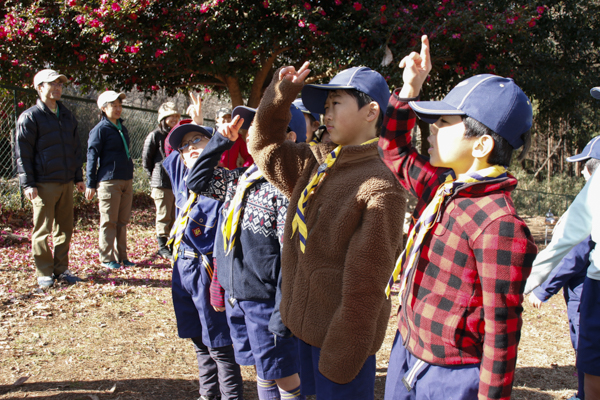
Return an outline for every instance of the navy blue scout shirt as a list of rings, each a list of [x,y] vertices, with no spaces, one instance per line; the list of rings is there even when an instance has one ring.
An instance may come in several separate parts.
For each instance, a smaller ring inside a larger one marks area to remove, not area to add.
[[[239,300],[264,300],[275,299],[275,307],[269,323],[269,331],[280,336],[288,336],[290,332],[281,321],[279,306],[281,299],[281,246],[286,215],[289,201],[279,190],[265,179],[261,178],[246,190],[243,200],[243,207],[237,236],[232,251],[226,256],[223,246],[222,229],[218,229],[215,247],[215,256],[217,260],[218,280],[229,296]],[[230,141],[219,134],[215,134],[207,145],[191,170],[188,179],[188,187],[195,192],[225,202],[221,214],[226,215],[231,201],[235,195],[239,177],[245,172],[245,168],[230,170],[216,167],[223,152],[231,148],[234,142]]]
[[[216,200],[202,196],[198,196],[188,215],[189,219],[181,243],[179,251],[189,250],[206,255],[212,264],[213,248],[216,234],[219,227],[219,213],[222,203]],[[171,180],[178,216],[188,199],[188,189],[186,185],[186,177],[188,170],[184,164],[178,152],[173,152],[164,160],[163,165]]]
[[[107,180],[129,180],[133,178],[133,172],[134,168],[132,159],[128,156],[119,130],[104,115],[101,120],[89,133],[86,171],[87,187],[96,189],[99,182]],[[130,141],[127,129],[122,124],[122,131],[128,146],[130,147]]]

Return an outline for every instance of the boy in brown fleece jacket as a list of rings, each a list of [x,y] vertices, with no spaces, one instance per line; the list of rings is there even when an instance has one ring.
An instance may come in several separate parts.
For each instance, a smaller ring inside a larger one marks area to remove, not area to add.
[[[314,366],[310,371],[302,371],[303,388],[314,377],[316,397],[327,399],[374,399],[375,355],[383,342],[392,304],[384,298],[386,284],[402,245],[402,226],[406,199],[404,191],[380,159],[377,150],[377,134],[389,96],[389,89],[382,75],[365,67],[352,68],[341,72],[327,85],[304,85],[304,79],[310,71],[306,62],[301,68],[284,67],[276,73],[257,110],[248,148],[266,178],[281,190],[290,200],[285,228],[282,255],[282,298],[280,309],[283,322],[300,340],[300,355],[304,364]],[[286,130],[290,117],[289,106],[301,90],[303,103],[312,112],[321,113],[334,144],[310,144],[285,142]]]

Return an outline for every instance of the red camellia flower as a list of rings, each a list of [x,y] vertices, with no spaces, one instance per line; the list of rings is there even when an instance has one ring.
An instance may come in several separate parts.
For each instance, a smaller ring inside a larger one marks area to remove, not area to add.
[[[24,106],[24,101],[23,103],[22,101],[18,103],[18,107],[21,108],[25,107]]]
[[[306,10],[310,10],[311,9],[311,5],[308,3],[304,3],[304,6]]]
[[[76,0],[68,0],[67,3],[67,5],[72,7],[76,5],[77,4]]]
[[[99,62],[105,64],[109,62],[110,58],[108,54],[104,53],[105,54],[100,55],[99,60]]]
[[[84,61],[85,61],[87,57],[85,55],[81,54],[78,57],[79,61],[83,62]]]
[[[75,20],[78,25],[81,25],[85,23],[85,17],[82,15],[77,15],[79,16],[75,17]]]
[[[534,20],[533,18],[528,22],[528,26],[530,27],[534,27],[536,24],[535,18]]]
[[[113,3],[111,6],[111,8],[114,12],[118,12],[121,11],[121,7],[117,3]]]
[[[339,6],[340,5],[342,4],[341,0],[335,0],[335,4]]]
[[[157,91],[161,88],[157,85],[152,85],[151,88],[153,91]]]
[[[353,6],[356,11],[360,11],[362,8],[362,4],[357,2],[356,1],[353,5]]]
[[[164,54],[164,51],[159,49],[160,50],[156,50],[155,54],[155,58],[158,58]]]
[[[263,6],[264,8],[268,8],[269,6],[269,2],[270,1],[267,0],[263,1]]]
[[[131,13],[129,16],[130,19],[135,21],[135,19],[136,21],[138,17],[135,13]]]
[[[301,19],[298,24],[298,26],[303,28],[304,26],[305,28],[305,24],[304,20]]]
[[[545,11],[545,7],[543,6],[538,6],[537,9],[538,14],[543,14]]]
[[[102,43],[110,43],[112,41],[112,37],[108,35],[107,35],[102,39]]]
[[[90,26],[93,27],[98,27],[100,26],[100,22],[96,19],[92,19],[94,20],[90,21]]]

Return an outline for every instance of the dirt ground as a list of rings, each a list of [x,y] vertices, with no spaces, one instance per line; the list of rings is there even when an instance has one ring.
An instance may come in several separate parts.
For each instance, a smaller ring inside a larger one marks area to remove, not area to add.
[[[0,240],[0,399],[19,399],[28,398],[61,400],[106,399],[194,399],[198,398],[197,365],[191,342],[177,337],[170,290],[171,266],[154,256],[155,248],[151,209],[136,210],[129,234],[130,257],[138,266],[117,271],[107,271],[97,266],[97,227],[94,222],[78,225],[72,241],[71,269],[87,281],[73,286],[59,286],[44,292],[37,289],[30,255],[29,226],[1,232]],[[566,309],[561,295],[556,295],[539,311],[525,303],[523,329],[513,393],[513,398],[533,400],[566,399],[575,393],[577,385],[574,364],[574,354],[569,338]],[[396,318],[392,314],[385,342],[377,355],[376,399],[382,399],[389,355],[395,332]],[[244,366],[245,398],[249,400],[257,399],[253,369]],[[527,220],[538,241],[543,244],[544,222],[538,218]]]

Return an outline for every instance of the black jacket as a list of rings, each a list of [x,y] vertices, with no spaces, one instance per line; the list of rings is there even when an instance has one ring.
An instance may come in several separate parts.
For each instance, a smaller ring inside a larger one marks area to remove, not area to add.
[[[50,182],[67,183],[72,181],[76,183],[83,181],[82,172],[82,151],[77,129],[78,123],[74,116],[62,102],[58,101],[59,117],[48,108],[39,98],[36,105],[28,109],[21,114],[16,125],[16,140],[15,153],[20,184],[25,188],[36,187],[36,182]]]
[[[101,120],[89,133],[87,158],[86,173],[87,187],[96,189],[99,182],[107,180],[129,180],[133,178],[134,165],[132,159],[128,158],[121,135],[116,127],[103,115]],[[126,127],[122,126],[123,135],[130,150],[130,139]]]
[[[148,135],[145,141],[142,154],[142,161],[143,167],[150,179],[150,183],[151,187],[170,189],[172,188],[171,181],[167,173],[162,164],[163,161],[166,157],[164,145],[168,132],[165,132],[158,128],[148,134]]]

